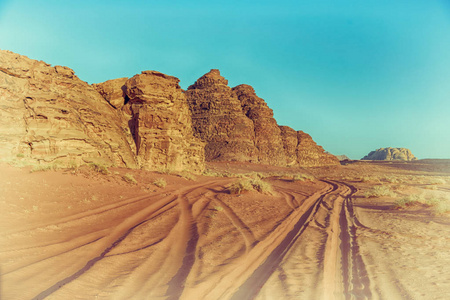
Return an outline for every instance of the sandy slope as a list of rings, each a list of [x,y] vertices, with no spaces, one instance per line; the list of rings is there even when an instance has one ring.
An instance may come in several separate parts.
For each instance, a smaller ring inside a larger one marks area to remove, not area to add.
[[[445,299],[450,292],[450,221],[447,215],[433,215],[427,207],[393,210],[393,197],[365,198],[363,192],[380,183],[362,182],[354,176],[361,174],[390,174],[409,176],[413,174],[448,176],[447,169],[431,170],[420,168],[397,168],[376,164],[355,165],[344,167],[297,170],[232,163],[209,164],[211,171],[239,173],[255,171],[271,175],[267,180],[273,185],[275,193],[269,196],[254,192],[238,195],[230,195],[225,188],[236,178],[199,176],[194,182],[177,176],[138,171],[114,169],[110,175],[101,175],[84,170],[74,174],[58,171],[35,173],[2,165],[0,185],[0,207],[4,215],[0,222],[1,299],[308,299]],[[324,179],[311,182],[293,182],[286,173],[311,172]],[[405,195],[427,186],[412,181],[402,185],[386,183]],[[448,197],[449,181],[426,192]],[[136,185],[125,183],[120,176],[129,172],[139,181]],[[162,176],[169,184],[160,189],[151,183]]]

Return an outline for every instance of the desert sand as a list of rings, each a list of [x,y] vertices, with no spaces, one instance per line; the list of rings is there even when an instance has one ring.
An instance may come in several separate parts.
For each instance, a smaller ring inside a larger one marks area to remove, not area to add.
[[[2,212],[0,223],[0,299],[436,299],[447,299],[450,294],[450,219],[447,205],[450,201],[450,164],[446,161],[415,161],[411,162],[357,162],[342,166],[307,168],[288,168],[237,162],[207,163],[207,171],[201,176],[169,174],[110,167],[109,174],[101,174],[87,167],[37,172],[2,164],[0,175],[0,208]],[[272,194],[252,191],[236,194],[229,193],[228,186],[243,177],[259,178],[272,185]],[[311,180],[292,180],[295,174],[314,176]],[[374,187],[383,187],[385,193],[374,194]],[[136,183],[124,181],[126,173],[134,178]],[[154,182],[167,182],[166,186]]]

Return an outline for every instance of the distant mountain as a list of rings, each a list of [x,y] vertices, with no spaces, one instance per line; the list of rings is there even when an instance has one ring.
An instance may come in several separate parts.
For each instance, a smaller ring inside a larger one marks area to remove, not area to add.
[[[381,148],[374,151],[371,151],[369,154],[362,158],[362,160],[380,160],[391,161],[395,160],[404,161],[410,161],[418,159],[413,155],[409,149],[403,148],[393,148],[389,147],[387,148]]]

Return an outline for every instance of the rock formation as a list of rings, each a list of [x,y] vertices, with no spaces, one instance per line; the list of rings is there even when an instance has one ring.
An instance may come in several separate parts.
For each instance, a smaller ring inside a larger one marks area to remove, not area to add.
[[[129,167],[133,168],[137,166],[133,151],[128,143],[115,111],[91,86],[74,75],[74,71],[66,67],[57,66],[53,67],[41,61],[37,61],[11,52],[0,50],[0,99],[2,108],[0,112],[0,154],[5,161],[21,157],[42,163],[48,162],[66,164],[92,162]]]
[[[299,165],[309,167],[328,165],[332,165],[339,164],[339,160],[335,156],[325,152],[323,148],[317,145],[310,136],[302,131],[297,131],[298,144],[297,147],[297,161]]]
[[[186,98],[179,85],[179,79],[175,77],[166,75],[155,71],[143,71],[142,73],[131,78],[125,82],[126,103],[123,111],[129,112],[129,127],[135,142],[137,158],[141,166],[148,169],[162,169],[166,168],[176,171],[190,170],[198,172],[204,169],[204,143],[193,136],[190,112]]]
[[[276,121],[273,117],[273,111],[267,105],[265,101],[257,96],[254,90],[251,86],[242,84],[232,89],[240,101],[241,107],[243,114],[253,122],[254,132],[254,143],[256,147],[255,155],[259,163],[281,166],[286,166],[286,158],[281,135],[281,131]]]
[[[214,69],[200,78],[184,92],[180,87],[178,78],[153,71],[145,71],[130,78],[119,78],[92,85],[82,81],[68,67],[54,66],[7,51],[0,51],[0,154],[3,160],[10,161],[16,159],[70,165],[94,162],[103,164],[133,168],[183,170],[202,172],[205,161],[242,161],[282,166],[317,166],[338,164],[336,157],[326,153],[306,133],[284,126],[279,126],[273,117],[273,112],[248,84],[230,88],[226,79],[221,76],[219,71]]]
[[[279,126],[273,116],[273,112],[267,105],[265,101],[257,96],[253,88],[248,85],[240,85],[232,89],[227,85],[228,81],[220,75],[218,70],[213,69],[199,79],[186,92],[192,116],[195,135],[206,143],[205,152],[206,160],[211,161],[226,160],[247,161],[282,166],[311,166],[336,165],[340,162],[332,155],[325,153],[322,147],[316,145],[310,136],[301,131],[297,132],[291,128],[284,126]]]
[[[228,87],[228,81],[220,75],[220,71],[213,69],[196,81],[197,82],[189,87],[186,93],[192,116],[192,120],[195,136],[206,142],[205,151],[205,156],[207,161],[246,161],[257,162],[256,149],[254,141],[254,125],[252,121],[242,113],[241,103],[230,87]]]
[[[125,105],[126,89],[125,84],[128,78],[124,77],[126,78],[121,78],[109,80],[105,82],[98,84],[94,84],[92,85],[108,103],[112,106],[117,109],[121,109]]]
[[[339,160],[340,161],[348,161],[351,159],[345,155],[336,155],[336,156]]]
[[[409,149],[403,148],[393,148],[389,147],[387,148],[381,148],[374,151],[371,151],[369,154],[362,158],[362,160],[381,160],[392,161],[392,160],[409,161],[416,160],[417,158],[413,155]]]

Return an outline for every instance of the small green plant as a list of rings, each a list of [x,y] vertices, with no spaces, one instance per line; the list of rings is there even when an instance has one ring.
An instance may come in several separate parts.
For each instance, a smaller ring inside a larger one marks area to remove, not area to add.
[[[98,173],[105,175],[108,175],[109,173],[109,171],[107,167],[101,164],[97,163],[91,163],[88,165],[92,168],[91,169]]]
[[[16,156],[19,158],[23,158],[26,156],[22,153],[18,153]]]
[[[132,184],[137,184],[137,180],[134,178],[132,174],[126,173],[126,174],[122,176],[122,179],[126,182]]]
[[[365,192],[365,196],[366,198],[377,197],[386,196],[393,197],[397,196],[395,192],[391,190],[389,186],[382,185],[378,185],[376,186],[375,186]]]
[[[156,186],[162,188],[166,187],[167,183],[165,179],[163,178],[159,178],[157,179],[152,183]]]

